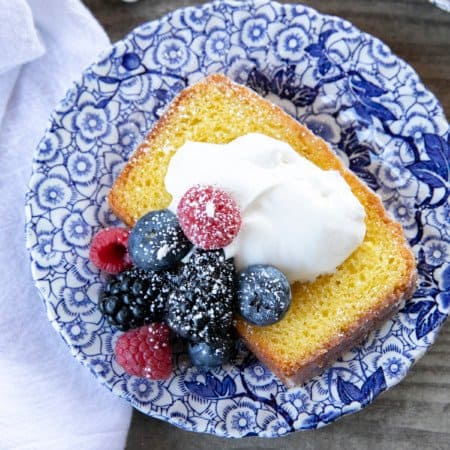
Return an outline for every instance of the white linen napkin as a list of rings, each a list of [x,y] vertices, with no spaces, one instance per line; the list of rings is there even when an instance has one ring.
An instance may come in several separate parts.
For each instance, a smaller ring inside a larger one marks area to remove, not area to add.
[[[92,375],[71,356],[66,346],[52,328],[46,317],[45,309],[32,282],[24,239],[24,198],[31,171],[32,155],[45,128],[52,108],[80,73],[109,42],[106,34],[84,6],[77,0],[0,0],[0,449],[51,449],[116,450],[124,447],[131,416],[131,408],[126,402],[116,397],[98,383]]]

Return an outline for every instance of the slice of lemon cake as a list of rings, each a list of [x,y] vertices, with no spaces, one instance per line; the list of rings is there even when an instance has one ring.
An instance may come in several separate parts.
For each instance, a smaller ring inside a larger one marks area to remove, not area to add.
[[[404,236],[401,226],[389,217],[378,196],[353,174],[345,168],[326,143],[279,108],[245,87],[233,82],[223,75],[215,74],[208,77],[181,92],[134,154],[117,179],[109,195],[109,203],[113,211],[127,224],[131,226],[148,211],[167,208],[172,199],[165,186],[165,177],[170,160],[177,150],[188,141],[224,144],[249,133],[260,133],[285,142],[300,154],[323,170],[338,170],[364,208],[366,232],[362,244],[331,274],[322,275],[310,282],[292,284],[292,304],[284,318],[276,324],[262,327],[252,325],[241,318],[236,317],[236,329],[251,351],[289,386],[302,383],[320,372],[344,352],[354,346],[371,330],[397,310],[403,301],[411,295],[415,287],[416,277],[415,260]]]

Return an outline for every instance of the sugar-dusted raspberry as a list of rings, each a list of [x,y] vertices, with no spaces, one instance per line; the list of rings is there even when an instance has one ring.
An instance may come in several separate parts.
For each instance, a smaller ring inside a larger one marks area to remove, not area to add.
[[[166,324],[154,323],[124,333],[118,340],[115,347],[116,358],[118,362],[128,374],[155,380],[161,380],[166,379],[171,375],[172,369],[172,354],[169,340],[170,336],[170,331]]]
[[[129,231],[123,228],[107,228],[99,231],[94,237],[91,242],[89,256],[92,263],[98,268],[112,274],[117,274],[126,269],[131,267],[132,263],[128,253],[127,246]]]
[[[197,246],[205,250],[209,250],[222,248],[230,244],[238,233],[241,225],[241,216],[239,208],[236,202],[230,194],[214,186],[201,186],[197,185],[189,189],[181,199],[178,205],[177,212],[178,219],[183,231],[189,240]]]

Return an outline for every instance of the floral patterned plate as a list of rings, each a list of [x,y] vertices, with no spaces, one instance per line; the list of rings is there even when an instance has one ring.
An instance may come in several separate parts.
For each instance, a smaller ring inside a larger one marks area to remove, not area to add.
[[[360,410],[387,389],[398,383],[434,340],[449,311],[450,270],[448,181],[449,173],[449,127],[439,103],[424,87],[413,70],[378,40],[357,30],[348,22],[299,5],[283,5],[265,0],[245,1],[226,0],[176,11],[163,18],[140,26],[88,68],[55,109],[48,128],[36,152],[27,201],[27,240],[34,279],[46,306],[49,319],[75,356],[105,385],[145,414],[159,418],[186,429],[229,437],[256,436],[275,437],[298,430],[321,427],[346,414]],[[238,363],[202,375],[192,367],[181,348],[176,350],[174,375],[164,383],[127,376],[113,358],[113,347],[119,333],[106,324],[96,306],[103,278],[88,260],[89,241],[97,229],[118,223],[106,204],[106,195],[127,158],[178,92],[211,72],[222,72],[275,102],[327,140],[349,167],[381,196],[388,210],[401,222],[418,260],[419,287],[413,299],[395,316],[327,370],[302,387],[287,390],[271,372],[243,350]]]
[[[447,12],[450,12],[450,0],[430,0],[431,4],[432,3],[439,8]]]

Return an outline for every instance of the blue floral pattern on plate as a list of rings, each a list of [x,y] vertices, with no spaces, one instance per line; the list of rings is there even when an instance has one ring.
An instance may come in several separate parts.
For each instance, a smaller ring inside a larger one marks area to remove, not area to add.
[[[321,427],[370,403],[383,391],[397,384],[433,342],[449,311],[449,127],[439,103],[424,87],[413,70],[380,41],[358,30],[345,20],[323,15],[302,5],[283,5],[265,0],[245,1],[226,0],[176,11],[161,19],[140,26],[84,72],[52,113],[49,127],[36,151],[27,202],[27,242],[34,279],[47,308],[48,318],[74,354],[103,384],[144,413],[190,430],[230,437],[255,436],[280,436],[297,430]],[[174,375],[164,383],[127,376],[113,358],[113,349],[119,333],[106,324],[96,306],[103,278],[87,257],[90,238],[99,228],[119,223],[105,202],[108,190],[133,149],[160,116],[172,98],[186,86],[213,72],[222,72],[273,101],[325,138],[348,166],[380,195],[389,211],[401,222],[418,260],[419,281],[417,292],[401,311],[323,373],[303,386],[287,390],[271,372],[242,349],[238,363],[202,374],[190,365],[183,348],[176,349]]]

